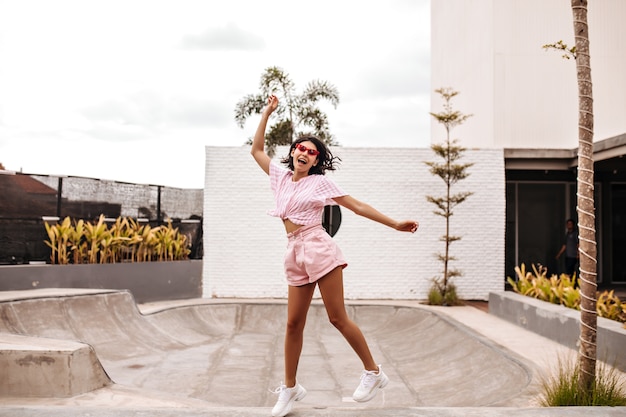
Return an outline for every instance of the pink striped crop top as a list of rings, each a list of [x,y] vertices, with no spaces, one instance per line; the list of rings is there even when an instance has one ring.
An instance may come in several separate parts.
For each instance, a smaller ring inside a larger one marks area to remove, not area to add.
[[[334,182],[323,175],[310,175],[296,182],[292,181],[293,173],[292,171],[279,165],[274,160],[270,164],[270,181],[276,204],[276,208],[268,212],[269,215],[283,219],[288,219],[295,224],[306,226],[308,225],[321,224],[324,206],[337,204],[331,199],[347,195]]]

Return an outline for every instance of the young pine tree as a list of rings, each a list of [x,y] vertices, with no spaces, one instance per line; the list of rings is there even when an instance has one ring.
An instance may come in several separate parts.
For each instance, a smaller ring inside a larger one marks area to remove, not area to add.
[[[443,160],[439,162],[425,162],[430,168],[431,173],[441,178],[445,185],[445,194],[441,196],[426,196],[427,200],[436,206],[435,214],[445,219],[445,234],[439,239],[445,244],[443,253],[437,253],[438,258],[443,264],[443,276],[433,278],[433,285],[429,293],[429,304],[455,305],[459,303],[455,285],[450,281],[453,277],[462,275],[460,270],[451,267],[450,262],[456,259],[450,253],[451,243],[460,240],[461,236],[456,236],[451,233],[450,218],[453,214],[453,209],[468,198],[473,192],[464,192],[452,193],[452,186],[469,175],[467,169],[473,165],[472,163],[458,163],[466,148],[457,145],[457,140],[450,137],[451,130],[456,126],[463,123],[471,114],[464,114],[452,108],[451,99],[459,93],[448,87],[435,90],[444,100],[443,110],[438,113],[430,113],[446,130],[446,138],[443,143],[430,145],[433,152]]]

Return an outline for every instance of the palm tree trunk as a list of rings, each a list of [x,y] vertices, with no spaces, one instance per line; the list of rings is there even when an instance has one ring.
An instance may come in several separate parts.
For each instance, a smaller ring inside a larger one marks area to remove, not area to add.
[[[593,138],[593,104],[587,14],[587,0],[571,0],[574,27],[579,103],[579,140],[578,163],[577,198],[578,226],[579,226],[580,281],[581,303],[579,365],[581,370],[578,385],[581,392],[590,392],[595,380],[596,360],[597,354],[596,345],[597,327],[596,298],[597,287],[596,278],[596,247],[594,193]]]

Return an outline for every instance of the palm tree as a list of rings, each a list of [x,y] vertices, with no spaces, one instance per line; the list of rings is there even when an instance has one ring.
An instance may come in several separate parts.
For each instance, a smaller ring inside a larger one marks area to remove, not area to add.
[[[330,131],[326,114],[319,109],[318,104],[319,100],[328,100],[335,109],[339,102],[339,94],[337,89],[331,84],[325,81],[315,80],[308,83],[302,93],[298,95],[295,91],[295,86],[288,74],[278,67],[267,67],[261,77],[259,94],[248,94],[238,102],[235,109],[235,120],[242,129],[248,117],[254,114],[260,114],[266,103],[267,97],[273,94],[279,96],[279,106],[272,116],[279,120],[269,128],[265,139],[265,143],[268,154],[273,155],[276,146],[283,145],[290,145],[295,138],[304,133],[311,133],[329,145],[337,145]],[[309,128],[307,132],[298,129]]]
[[[577,204],[579,235],[581,311],[580,343],[579,352],[580,377],[578,384],[581,392],[590,392],[595,381],[597,350],[596,352],[597,315],[596,311],[597,273],[594,194],[593,129],[594,119],[589,44],[589,36],[587,18],[587,0],[571,0],[575,40],[575,53],[578,85],[579,107],[579,144],[578,157]]]
[[[593,113],[593,102],[587,15],[587,0],[571,0],[575,41],[575,46],[570,48],[562,40],[552,44],[544,45],[544,48],[564,51],[564,58],[574,57],[576,63],[579,105],[579,115],[578,119],[579,129],[577,192],[577,204],[579,240],[581,312],[580,319],[580,343],[578,359],[578,366],[580,370],[578,385],[580,392],[590,393],[595,382],[597,353],[596,345],[597,333],[597,298],[597,256],[595,222],[594,192],[593,129],[594,120]]]

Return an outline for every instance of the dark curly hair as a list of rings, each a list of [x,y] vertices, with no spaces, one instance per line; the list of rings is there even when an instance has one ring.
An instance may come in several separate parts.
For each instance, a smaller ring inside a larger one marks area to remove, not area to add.
[[[319,139],[313,136],[305,135],[297,138],[291,145],[287,156],[280,161],[293,171],[294,169],[293,157],[291,155],[297,144],[307,141],[309,141],[313,143],[319,152],[317,156],[318,161],[317,165],[311,167],[309,171],[309,175],[324,175],[326,171],[331,171],[336,170],[338,163],[342,160],[338,157],[333,156],[327,145]]]

